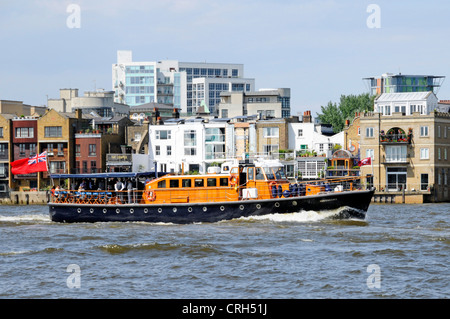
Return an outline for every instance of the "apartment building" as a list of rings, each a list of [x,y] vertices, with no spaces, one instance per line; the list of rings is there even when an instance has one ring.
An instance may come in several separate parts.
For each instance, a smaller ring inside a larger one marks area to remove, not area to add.
[[[106,91],[101,89],[94,91],[88,91],[84,92],[84,96],[79,96],[78,89],[63,88],[65,89],[60,89],[60,99],[48,99],[48,108],[52,108],[59,112],[67,113],[74,112],[79,109],[84,114],[92,114],[99,117],[128,116],[130,107],[126,104],[120,103],[114,101],[114,91]]]
[[[117,51],[117,63],[112,65],[112,84],[114,92],[114,100],[118,103],[125,103],[131,106],[149,103],[155,103],[166,104],[173,108],[179,109],[181,113],[189,115],[196,114],[199,107],[204,103],[213,113],[220,100],[220,91],[254,91],[254,79],[246,79],[243,75],[243,64],[195,62],[182,62],[175,60],[149,61],[133,61],[132,51]]]
[[[220,94],[221,100],[218,106],[218,115],[222,118],[232,118],[238,116],[248,116],[257,115],[261,118],[288,118],[291,116],[290,101],[290,88],[280,88],[278,89],[263,89],[258,91],[246,92],[223,92]]]
[[[446,76],[424,75],[416,75],[385,73],[380,76],[376,76],[364,78],[368,86],[371,95],[380,95],[386,93],[397,93],[420,92],[432,92],[437,94]]]
[[[227,157],[227,149],[231,149],[232,145],[227,145],[226,134],[228,124],[223,121],[211,119],[211,120],[199,118],[197,119],[175,119],[165,121],[164,125],[149,125],[149,153],[150,157],[154,162],[158,171],[167,172],[195,172],[206,173],[209,166],[217,162],[223,162]]]
[[[374,184],[379,191],[393,192],[398,191],[414,192],[423,194],[425,201],[442,201],[449,200],[448,179],[450,164],[448,153],[450,149],[450,114],[436,111],[437,99],[433,92],[424,92],[422,93],[399,93],[383,94],[375,100],[375,112],[363,114],[360,119],[360,128],[361,134],[360,147],[361,157],[372,157],[374,165],[361,167],[362,174],[374,173]]]

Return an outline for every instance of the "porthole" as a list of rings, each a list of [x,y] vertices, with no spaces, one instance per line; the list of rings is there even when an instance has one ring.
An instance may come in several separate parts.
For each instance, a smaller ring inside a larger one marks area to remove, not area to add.
[[[105,207],[103,210],[103,213],[106,213],[107,211],[107,209]]]
[[[158,213],[162,213],[162,208],[158,208]]]
[[[297,201],[294,201],[292,202],[293,206],[297,206]]]
[[[93,208],[90,208],[90,212],[91,214],[95,211],[94,210]]]
[[[144,208],[144,213],[147,214],[148,212],[148,208]]]
[[[207,211],[207,207],[203,207],[203,211],[206,212]]]
[[[239,206],[240,210],[244,210],[244,206],[242,205]]]
[[[79,213],[81,213],[81,208],[78,208],[77,211]]]
[[[261,205],[259,204],[257,204],[256,207],[257,209],[261,209]]]
[[[280,206],[279,202],[276,202],[275,205],[275,207],[279,207]]]
[[[188,212],[192,212],[193,208],[192,210],[192,207],[188,207]]]
[[[220,206],[220,210],[223,211],[225,210],[225,207],[224,206]]]
[[[130,214],[133,214],[134,213],[134,209],[132,207],[130,210]]]
[[[174,214],[175,213],[177,212],[177,208],[175,206],[173,209]]]
[[[118,214],[120,213],[120,209],[118,207],[116,210],[117,215]]]

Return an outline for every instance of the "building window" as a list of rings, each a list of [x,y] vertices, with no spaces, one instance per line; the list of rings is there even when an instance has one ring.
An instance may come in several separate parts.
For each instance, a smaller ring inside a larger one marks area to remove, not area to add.
[[[76,157],[80,157],[81,147],[81,145],[80,144],[76,144],[75,147],[75,155]]]
[[[184,155],[186,155],[191,156],[196,155],[196,131],[194,130],[188,130],[184,131]]]
[[[63,156],[64,154],[64,144],[60,143],[58,143],[57,146],[57,153],[58,151],[57,155],[59,156]]]
[[[427,137],[429,133],[428,132],[428,126],[421,126],[420,129],[420,136],[423,137]]]
[[[26,144],[21,144],[23,143],[19,144],[19,156],[25,156]]]
[[[298,137],[302,137],[303,135],[303,130],[302,129],[298,129]]]
[[[36,144],[30,144],[30,154],[28,155],[32,156],[36,155]]]
[[[15,137],[18,138],[34,138],[34,128],[32,127],[17,127],[15,130]]]
[[[96,144],[89,144],[89,156],[96,156]]]
[[[166,140],[167,139],[171,139],[171,131],[169,130],[157,130],[156,133],[156,139]]]
[[[160,152],[160,147],[161,146],[157,145],[155,147],[155,155],[157,156],[161,155]]]
[[[406,162],[407,160],[407,147],[406,145],[402,145],[398,146],[397,145],[393,146],[387,146],[386,149],[386,162]]]
[[[267,127],[263,128],[263,137],[266,138],[274,138],[272,137],[278,138],[279,136],[279,128],[277,127]]]
[[[169,156],[173,155],[172,154],[171,146],[169,145],[167,145],[167,155]]]
[[[420,151],[420,159],[429,159],[429,149],[427,148],[421,148]]]
[[[437,149],[438,153],[438,160],[441,160],[441,148],[439,148]]]
[[[44,133],[45,137],[62,137],[62,127],[60,126],[47,126],[45,127],[44,128]]]
[[[263,150],[264,154],[278,153],[279,147],[279,145],[277,144],[271,144],[273,145],[268,144],[267,145],[263,145]]]
[[[367,149],[366,152],[366,158],[371,157],[373,160],[374,158],[374,149]]]
[[[97,162],[95,161],[91,161],[90,165],[91,169],[91,173],[97,173],[97,168],[96,166]]]
[[[0,138],[3,138],[3,127],[0,127]]]
[[[428,186],[428,174],[421,174],[421,186],[420,186],[423,191],[427,190]]]
[[[374,129],[371,127],[367,127],[366,130],[366,137],[373,137],[374,135]]]

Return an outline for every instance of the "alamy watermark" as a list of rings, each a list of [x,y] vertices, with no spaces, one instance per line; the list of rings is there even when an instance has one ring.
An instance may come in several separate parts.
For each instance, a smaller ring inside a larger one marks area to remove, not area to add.
[[[81,269],[79,265],[75,264],[71,264],[67,266],[66,272],[72,273],[68,276],[68,277],[66,281],[67,287],[71,289],[76,288],[80,288],[81,286]]]
[[[66,12],[71,14],[66,18],[66,23],[67,27],[71,29],[76,28],[81,28],[81,9],[79,5],[77,4],[69,4],[66,9]]]
[[[368,17],[366,21],[366,24],[368,28],[381,28],[381,9],[379,5],[375,4],[369,4],[366,10],[367,13],[371,13]]]
[[[369,289],[380,289],[381,287],[381,269],[379,265],[375,264],[372,264],[368,266],[366,272],[371,274],[368,277],[366,282]]]

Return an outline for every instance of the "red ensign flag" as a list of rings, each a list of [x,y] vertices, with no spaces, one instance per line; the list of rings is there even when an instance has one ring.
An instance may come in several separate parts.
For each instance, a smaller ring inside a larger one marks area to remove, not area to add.
[[[28,174],[38,172],[48,171],[47,164],[47,152],[45,151],[38,155],[28,158],[21,159],[11,162],[11,172],[13,175],[24,174]]]
[[[366,158],[358,162],[358,166],[371,165],[371,157],[367,157],[369,158]]]

